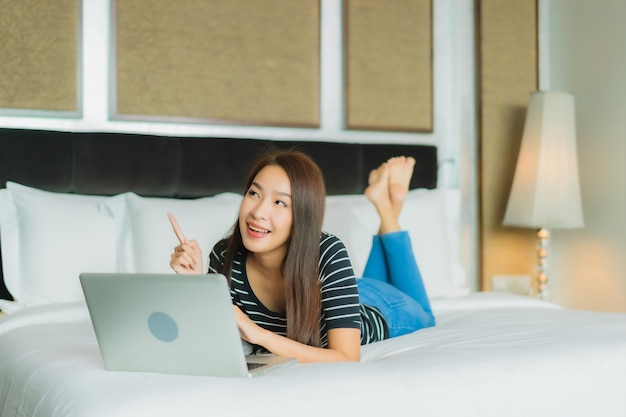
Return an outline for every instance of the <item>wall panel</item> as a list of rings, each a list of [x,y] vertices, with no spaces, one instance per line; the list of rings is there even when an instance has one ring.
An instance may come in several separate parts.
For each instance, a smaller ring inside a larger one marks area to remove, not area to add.
[[[319,125],[319,89],[320,8],[319,0],[189,0],[182,2],[155,0],[148,3],[142,0],[115,1],[115,25],[112,30],[116,37],[115,104],[114,112],[118,118],[173,118],[241,124],[315,127]]]
[[[432,22],[432,0],[395,0],[391,1],[369,0],[344,0],[345,81],[345,112],[346,124],[349,129],[432,132],[433,126]]]
[[[533,275],[536,262],[536,231],[502,226],[502,222],[513,177],[522,135],[529,94],[538,88],[537,11],[536,0],[483,0],[479,2],[480,88],[480,188],[481,211],[480,220],[482,280],[483,289],[490,289],[492,275]]]
[[[0,0],[0,108],[60,112],[79,112],[79,74],[80,4],[79,0],[59,0],[42,2],[37,0]]]

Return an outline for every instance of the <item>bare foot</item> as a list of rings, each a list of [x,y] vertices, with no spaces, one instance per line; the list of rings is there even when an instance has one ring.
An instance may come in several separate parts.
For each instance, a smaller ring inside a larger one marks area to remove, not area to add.
[[[379,215],[381,223],[379,229],[379,233],[389,233],[395,231],[400,230],[397,217],[395,214],[392,202],[390,198],[389,189],[390,169],[388,163],[384,163],[376,169],[371,171],[369,177],[369,185],[365,191],[366,196],[375,207]]]
[[[408,194],[411,177],[412,177],[415,163],[415,158],[400,156],[391,158],[387,161],[387,165],[389,165],[389,194],[391,202],[397,215],[399,215],[405,200]]]
[[[381,202],[389,201],[389,166],[385,163],[370,172],[368,180],[369,184],[365,191],[366,196],[375,206]]]

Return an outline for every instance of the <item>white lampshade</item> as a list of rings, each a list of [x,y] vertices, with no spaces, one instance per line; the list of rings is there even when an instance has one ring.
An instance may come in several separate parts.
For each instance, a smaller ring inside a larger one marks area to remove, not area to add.
[[[538,91],[531,94],[525,122],[523,136],[510,195],[503,222],[504,225],[522,227],[551,229],[584,227],[579,182],[576,142],[574,98],[569,93],[550,91]]]

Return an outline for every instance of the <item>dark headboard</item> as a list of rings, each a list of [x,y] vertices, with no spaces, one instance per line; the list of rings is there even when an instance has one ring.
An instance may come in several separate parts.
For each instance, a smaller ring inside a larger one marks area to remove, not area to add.
[[[410,188],[435,188],[437,184],[437,150],[435,146],[384,144],[363,144],[313,141],[274,141],[254,139],[175,137],[113,133],[80,133],[11,129],[0,129],[0,188],[10,181],[50,191],[69,193],[111,195],[131,191],[143,196],[185,198],[208,196],[223,192],[241,192],[249,169],[258,154],[269,147],[296,148],[308,154],[318,163],[325,175],[328,195],[361,193],[365,188],[369,171],[390,157],[398,155],[412,155],[417,161]],[[0,298],[12,299],[7,291],[0,274]]]

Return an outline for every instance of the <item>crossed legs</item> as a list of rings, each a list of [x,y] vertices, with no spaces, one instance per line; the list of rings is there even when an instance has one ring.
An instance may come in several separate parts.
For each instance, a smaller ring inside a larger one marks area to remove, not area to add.
[[[370,173],[369,185],[365,193],[378,212],[381,222],[378,234],[373,237],[372,247],[364,273],[364,278],[358,279],[361,301],[379,308],[388,321],[391,337],[434,325],[434,318],[420,271],[414,256],[408,232],[401,229],[399,222],[399,216],[408,193],[409,184],[413,171],[415,160],[409,157],[394,157]],[[393,326],[399,327],[393,332]]]

